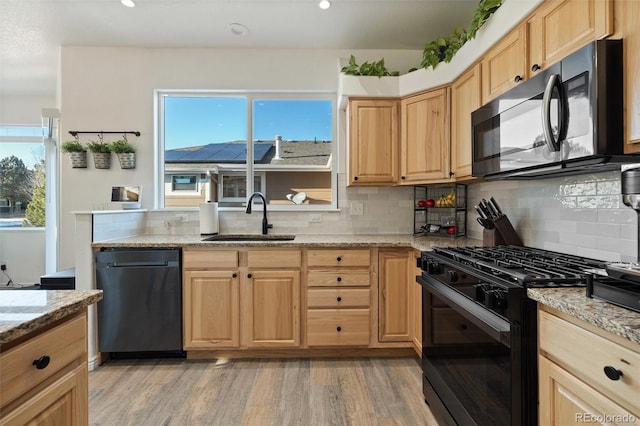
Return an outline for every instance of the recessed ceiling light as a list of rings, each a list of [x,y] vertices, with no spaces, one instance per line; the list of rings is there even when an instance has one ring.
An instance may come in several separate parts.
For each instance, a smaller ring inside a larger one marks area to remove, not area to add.
[[[321,9],[325,10],[331,7],[331,2],[328,0],[321,0],[318,4],[318,5]]]
[[[233,23],[229,26],[232,34],[236,36],[244,36],[248,34],[249,33],[249,29],[245,26],[239,23]]]
[[[135,7],[135,2],[132,0],[121,0],[121,2],[124,6],[132,8]]]

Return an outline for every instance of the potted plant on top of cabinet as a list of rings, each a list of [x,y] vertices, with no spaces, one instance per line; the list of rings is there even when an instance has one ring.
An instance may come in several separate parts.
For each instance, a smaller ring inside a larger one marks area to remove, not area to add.
[[[73,168],[87,168],[87,150],[77,139],[72,141],[67,141],[62,144],[61,147],[62,152],[68,154]]]
[[[118,157],[119,162],[122,169],[131,169],[135,168],[135,147],[125,138],[123,139],[114,141],[111,145],[111,151],[116,153]]]
[[[88,145],[88,149],[93,153],[94,163],[96,169],[109,169],[111,166],[111,146],[109,143],[92,141]]]

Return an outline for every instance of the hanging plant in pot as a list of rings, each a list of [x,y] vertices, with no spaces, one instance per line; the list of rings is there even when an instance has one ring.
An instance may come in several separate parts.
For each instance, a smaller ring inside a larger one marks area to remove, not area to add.
[[[135,158],[135,148],[126,138],[112,142],[111,147],[111,151],[116,153],[121,167],[123,169],[132,169],[136,167]]]
[[[110,144],[101,141],[99,142],[91,141],[88,145],[88,149],[93,153],[94,163],[96,169],[109,169],[111,166],[111,148]]]
[[[68,154],[71,162],[72,168],[87,168],[87,150],[77,139],[72,141],[67,141],[62,144],[61,149],[63,153]]]

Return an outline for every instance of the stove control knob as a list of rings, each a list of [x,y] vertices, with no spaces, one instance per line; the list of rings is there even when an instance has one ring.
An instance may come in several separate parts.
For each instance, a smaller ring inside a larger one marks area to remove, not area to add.
[[[443,273],[444,269],[443,264],[434,262],[428,262],[427,266],[427,270],[428,274],[433,275],[438,275]]]
[[[490,290],[485,293],[485,306],[490,309],[500,309],[506,307],[506,292],[499,290]]]
[[[448,270],[447,273],[448,278],[450,282],[457,282],[458,280],[458,275],[457,271],[453,270]]]

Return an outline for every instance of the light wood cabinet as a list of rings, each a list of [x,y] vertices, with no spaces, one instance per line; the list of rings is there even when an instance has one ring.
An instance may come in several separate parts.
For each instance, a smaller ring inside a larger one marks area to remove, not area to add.
[[[410,308],[412,321],[411,336],[414,349],[420,359],[422,355],[422,285],[415,280],[414,276],[417,276],[421,274],[421,269],[417,266],[416,259],[421,256],[420,251],[415,250],[413,254],[413,263],[414,273],[409,277],[410,297]]]
[[[605,37],[613,32],[613,0],[546,0],[535,12],[527,22],[529,37],[529,72],[531,76],[538,70],[544,69],[592,41]]]
[[[380,342],[411,342],[410,295],[410,286],[413,276],[413,256],[412,252],[405,250],[379,250],[378,261],[379,275],[378,280],[378,301],[379,305],[378,318],[379,333],[378,338]]]
[[[481,64],[476,64],[455,80],[451,88],[451,166],[454,179],[457,181],[472,177],[472,130],[471,113],[477,109],[482,105],[481,100],[482,81],[481,80]]]
[[[349,99],[349,185],[394,185],[398,178],[398,121],[399,101],[394,99]]]
[[[243,280],[243,312],[243,330],[247,346],[251,348],[260,347],[274,348],[283,347],[298,347],[300,343],[300,270],[257,270],[249,269]],[[271,265],[278,265],[277,257],[273,257]]]
[[[640,424],[640,401],[637,397],[640,393],[640,347],[602,330],[566,315],[543,309],[539,310],[539,376],[540,424],[553,425],[584,424],[588,418],[594,422],[610,424]],[[608,422],[597,421],[608,417]]]
[[[527,39],[526,26],[521,24],[504,37],[486,53],[481,61],[482,73],[482,102],[485,103],[510,89],[526,79],[527,75]]]
[[[371,251],[367,249],[309,249],[306,256],[307,276],[306,342],[309,347],[354,346],[369,346],[371,338]]]
[[[88,425],[88,377],[86,332],[87,328],[86,309],[80,313],[0,354],[0,425],[34,424],[39,425]]]
[[[300,346],[300,287],[301,250],[294,249],[194,250],[183,251],[184,278],[183,285],[184,346],[185,350],[295,347]]]
[[[438,181],[448,181],[450,177],[450,164],[449,153],[450,141],[449,88],[441,88],[406,98],[401,101],[401,160],[400,183],[410,185]]]

